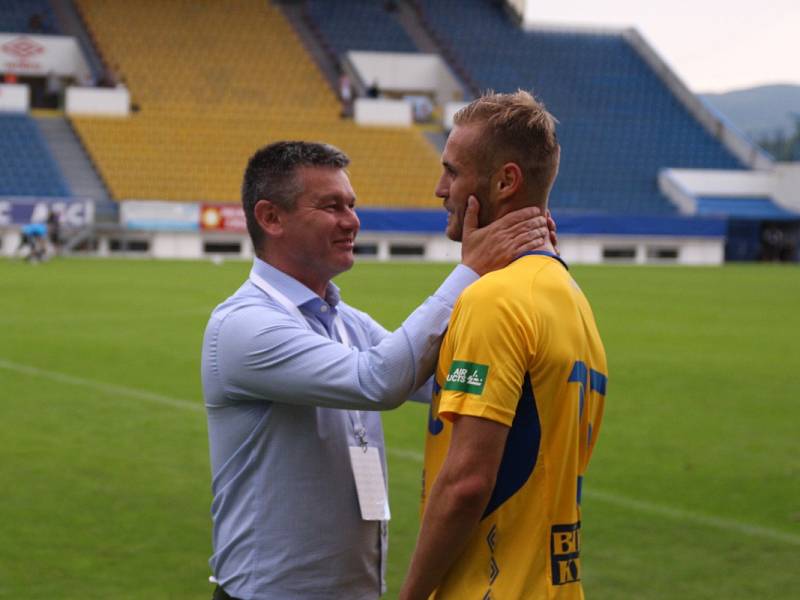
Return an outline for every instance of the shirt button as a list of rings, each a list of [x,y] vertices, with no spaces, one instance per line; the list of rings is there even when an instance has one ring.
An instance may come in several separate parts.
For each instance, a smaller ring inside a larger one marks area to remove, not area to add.
[[[320,311],[324,313],[327,312],[329,308],[328,305],[323,303],[320,307]]]

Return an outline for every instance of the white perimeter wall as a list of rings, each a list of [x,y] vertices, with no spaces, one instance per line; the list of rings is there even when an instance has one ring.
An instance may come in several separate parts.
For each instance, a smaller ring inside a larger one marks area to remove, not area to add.
[[[27,112],[30,105],[30,90],[28,86],[24,84],[0,84],[0,112]]]
[[[777,202],[788,209],[800,212],[800,163],[776,163],[774,170],[774,182],[773,184],[775,192],[774,197]]]
[[[718,265],[724,262],[724,238],[685,238],[666,236],[576,236],[562,235],[559,240],[561,255],[568,264],[655,264]],[[253,255],[251,243],[246,235],[212,232],[179,232],[121,230],[117,232],[99,234],[98,255],[103,256],[132,256],[169,259],[215,259],[220,258],[251,259]],[[358,245],[375,251],[371,254],[358,256],[356,260],[420,260],[438,262],[456,262],[460,260],[460,245],[442,236],[362,232],[358,238]],[[20,239],[18,228],[0,229],[0,256],[13,256]],[[227,244],[235,246],[231,251],[223,252],[207,249],[208,244]],[[146,249],[135,250],[135,245],[146,244]],[[418,253],[408,254],[407,249],[416,249]]]
[[[66,89],[65,109],[66,113],[72,115],[128,116],[130,112],[130,93],[125,87],[109,88],[70,87]]]
[[[358,125],[367,126],[377,126],[410,127],[413,122],[412,105],[402,100],[364,98],[356,98],[354,105],[354,120]]]
[[[564,236],[559,239],[561,257],[569,264],[629,263],[636,264],[721,265],[724,261],[724,238],[685,238],[666,236]],[[675,253],[676,257],[664,258],[658,256],[662,252]],[[609,252],[625,254],[619,257],[604,255]]]

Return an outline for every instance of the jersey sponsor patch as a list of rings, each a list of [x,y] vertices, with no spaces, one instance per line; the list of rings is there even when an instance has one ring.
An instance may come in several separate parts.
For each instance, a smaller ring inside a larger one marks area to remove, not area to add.
[[[580,581],[580,522],[576,523],[553,525],[551,529],[551,565],[552,571],[551,576],[553,585],[562,585]]]
[[[465,361],[454,360],[451,365],[450,369],[445,381],[444,390],[458,391],[478,395],[482,395],[488,375],[489,366]]]

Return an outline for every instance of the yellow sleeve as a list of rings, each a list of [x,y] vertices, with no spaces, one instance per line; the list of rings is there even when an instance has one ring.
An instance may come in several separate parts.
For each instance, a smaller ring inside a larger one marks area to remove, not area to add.
[[[442,365],[446,371],[438,408],[439,415],[450,420],[456,415],[477,416],[511,426],[517,407],[528,363],[531,322],[520,309],[519,296],[512,290],[481,280],[466,290],[456,305],[444,343],[452,360],[449,365]]]

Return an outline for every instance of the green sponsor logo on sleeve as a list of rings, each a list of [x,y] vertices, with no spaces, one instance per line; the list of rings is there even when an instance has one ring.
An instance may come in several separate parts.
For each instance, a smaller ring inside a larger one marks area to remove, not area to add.
[[[465,361],[456,361],[452,362],[451,366],[444,385],[444,390],[460,391],[477,395],[482,395],[488,374],[489,366]]]

